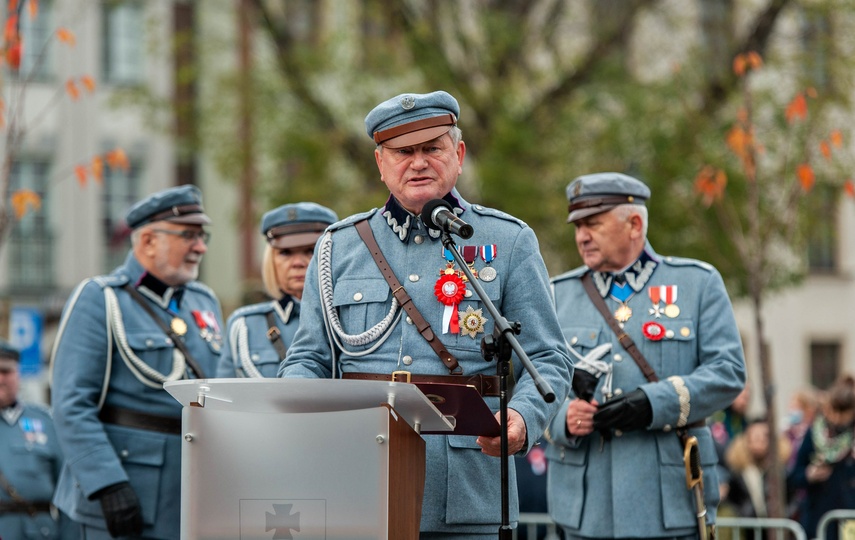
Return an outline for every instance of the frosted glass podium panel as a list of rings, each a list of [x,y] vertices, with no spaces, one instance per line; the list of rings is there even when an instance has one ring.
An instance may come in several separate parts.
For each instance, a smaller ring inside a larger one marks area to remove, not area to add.
[[[183,404],[182,429],[181,540],[260,540],[281,539],[320,540],[417,539],[424,482],[424,440],[413,430],[411,422],[451,431],[452,427],[413,384],[369,381],[258,379],[215,379],[166,383],[165,388]],[[409,421],[397,410],[399,406],[408,411]]]

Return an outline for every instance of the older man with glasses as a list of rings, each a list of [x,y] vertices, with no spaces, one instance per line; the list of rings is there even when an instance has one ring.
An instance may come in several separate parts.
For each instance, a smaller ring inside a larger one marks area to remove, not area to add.
[[[57,435],[67,460],[53,502],[81,525],[84,538],[180,538],[181,405],[162,388],[166,381],[214,376],[222,344],[222,316],[219,302],[211,289],[196,281],[209,236],[203,227],[212,222],[203,210],[199,189],[187,185],[158,192],[132,206],[125,219],[131,230],[132,247],[124,264],[108,275],[85,280],[75,289],[64,309],[52,356],[53,381],[52,398]]]

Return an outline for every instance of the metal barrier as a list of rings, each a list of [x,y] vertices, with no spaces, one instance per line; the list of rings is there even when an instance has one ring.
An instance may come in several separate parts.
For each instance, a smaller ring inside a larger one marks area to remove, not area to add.
[[[520,531],[524,531],[526,540],[559,540],[557,526],[547,513],[520,513],[518,527],[513,530],[512,539],[517,540],[521,537]],[[538,537],[538,527],[544,527],[545,533]]]
[[[771,518],[746,518],[717,516],[716,521],[717,538],[726,535],[722,533],[733,531],[729,538],[741,538],[743,530],[750,540],[804,540],[808,540],[803,527],[797,522],[791,519]],[[773,535],[765,534],[772,531]]]
[[[837,521],[855,520],[855,510],[831,510],[822,515],[817,526],[817,539],[823,540],[827,537],[826,530],[830,522]],[[839,538],[843,538],[842,534]]]

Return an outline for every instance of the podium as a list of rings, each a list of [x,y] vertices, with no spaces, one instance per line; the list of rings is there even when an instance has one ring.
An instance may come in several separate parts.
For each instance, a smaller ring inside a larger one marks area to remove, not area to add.
[[[418,539],[425,472],[425,445],[419,432],[452,433],[455,421],[443,415],[414,384],[377,381],[305,379],[244,379],[183,380],[165,383],[164,388],[183,405],[182,419],[181,540],[372,539]]]

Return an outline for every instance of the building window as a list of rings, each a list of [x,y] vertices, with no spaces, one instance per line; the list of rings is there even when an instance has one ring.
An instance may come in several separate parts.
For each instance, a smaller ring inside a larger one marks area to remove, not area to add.
[[[837,192],[829,186],[817,186],[813,195],[812,208],[812,215],[822,216],[822,219],[816,219],[812,224],[808,233],[807,255],[810,274],[827,274],[835,272],[837,267]]]
[[[23,43],[20,67],[18,73],[19,77],[23,79],[42,81],[48,80],[52,74],[53,51],[56,47],[56,40],[51,39],[55,29],[53,21],[54,17],[53,2],[49,0],[43,0],[39,4],[37,15],[35,19],[31,18],[24,2],[20,3],[19,30]]]
[[[832,341],[826,342],[813,341],[810,345],[810,356],[811,384],[820,389],[828,388],[837,378],[839,371],[841,351],[841,346],[839,342]]]
[[[109,1],[104,4],[103,21],[103,37],[104,41],[103,54],[103,79],[109,83],[121,85],[131,85],[140,84],[144,77],[144,32],[143,3],[135,1]]]
[[[20,293],[43,293],[45,289],[53,287],[55,283],[53,273],[53,236],[48,225],[48,186],[50,165],[47,160],[14,161],[11,170],[11,188],[13,192],[20,189],[30,190],[41,196],[41,209],[31,210],[12,226],[9,241],[9,271],[10,287]]]
[[[124,171],[116,168],[105,168],[104,176],[103,203],[103,240],[105,247],[105,263],[104,272],[109,272],[123,263],[130,246],[130,231],[126,224],[124,219],[128,209],[139,199],[140,173],[140,168],[138,164],[132,162],[128,170]]]

